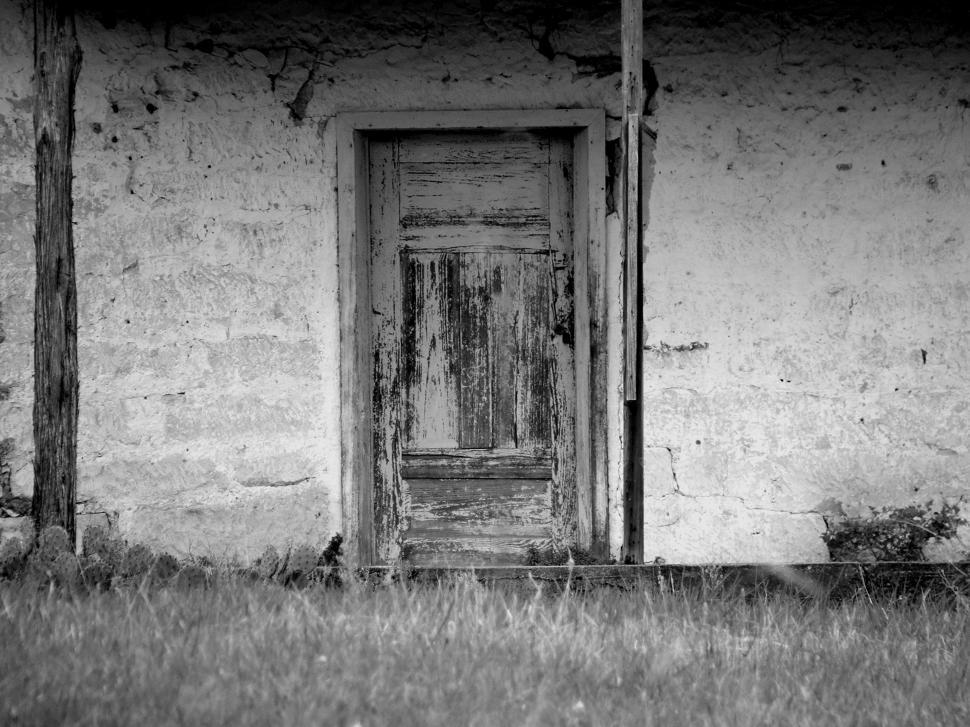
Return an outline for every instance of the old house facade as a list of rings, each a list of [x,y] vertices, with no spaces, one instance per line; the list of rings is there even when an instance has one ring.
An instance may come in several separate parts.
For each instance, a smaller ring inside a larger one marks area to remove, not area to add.
[[[516,562],[530,547],[560,543],[619,559],[634,527],[638,559],[688,563],[828,560],[823,536],[833,521],[883,507],[965,501],[970,473],[970,16],[956,3],[932,8],[854,3],[645,2],[646,106],[642,139],[641,345],[633,423],[626,422],[624,280],[618,3],[364,2],[174,3],[133,14],[103,2],[78,11],[78,36],[85,56],[77,88],[74,197],[80,361],[79,522],[108,521],[127,538],[180,553],[252,557],[268,544],[326,541],[340,531],[363,562]],[[32,490],[33,187],[31,18],[28,3],[1,0],[0,22],[0,451],[10,493]],[[640,481],[635,506],[624,500],[633,471]]]

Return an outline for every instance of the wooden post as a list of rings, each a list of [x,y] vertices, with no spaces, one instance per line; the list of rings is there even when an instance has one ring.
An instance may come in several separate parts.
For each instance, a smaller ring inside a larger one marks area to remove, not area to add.
[[[72,227],[72,150],[74,131],[73,109],[76,83],[80,69],[81,58],[70,0],[35,0],[34,105],[36,208],[35,240],[36,270],[34,328],[34,485],[32,512],[36,529],[60,524],[75,538],[76,452],[78,401],[78,374],[76,341],[77,321],[75,274]]]
[[[640,195],[639,191],[640,169],[640,120],[644,102],[643,83],[643,17],[642,0],[623,0],[621,37],[622,47],[623,141],[625,163],[624,208],[625,294],[625,392],[627,402],[638,399],[638,388],[640,337],[639,333],[640,237]]]
[[[623,562],[636,563],[643,559],[643,497],[641,404],[639,400],[638,385],[641,363],[640,309],[642,304],[640,276],[641,203],[640,184],[640,123],[644,102],[643,77],[643,13],[642,0],[622,0],[621,19],[623,127],[624,176],[623,203],[619,205],[623,218],[625,275],[624,296],[624,388],[626,405],[624,409],[624,534],[622,556]]]

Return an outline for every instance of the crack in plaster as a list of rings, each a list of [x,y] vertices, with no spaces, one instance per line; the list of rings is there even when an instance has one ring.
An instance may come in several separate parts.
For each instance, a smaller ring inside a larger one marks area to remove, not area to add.
[[[682,495],[680,488],[676,470],[676,459],[674,450],[670,447],[664,447],[667,451],[670,458],[670,466],[671,474],[674,485],[674,492]]]
[[[816,510],[791,510],[783,508],[772,508],[749,505],[744,497],[735,495],[719,494],[692,494],[683,492],[679,488],[672,493],[681,497],[696,500],[713,499],[732,500],[741,504],[747,511],[756,513],[761,512],[765,513],[791,515],[796,516],[804,516],[813,515],[822,517],[822,514]]]

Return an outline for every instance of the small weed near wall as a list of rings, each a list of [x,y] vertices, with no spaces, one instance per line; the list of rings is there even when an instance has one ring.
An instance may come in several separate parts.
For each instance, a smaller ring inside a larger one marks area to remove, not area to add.
[[[914,505],[898,508],[871,509],[871,516],[849,518],[830,523],[828,530],[823,536],[832,561],[884,562],[889,561],[925,561],[924,547],[933,540],[944,540],[956,537],[958,527],[967,521],[960,516],[960,505],[947,503],[935,509],[931,502],[924,505]]]

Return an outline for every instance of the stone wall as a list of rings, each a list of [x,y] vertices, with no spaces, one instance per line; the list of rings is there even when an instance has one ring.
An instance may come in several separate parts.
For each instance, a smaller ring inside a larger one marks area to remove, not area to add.
[[[812,6],[811,12],[670,2],[646,8],[646,52],[659,82],[646,123],[656,134],[645,238],[644,369],[645,558],[684,562],[825,559],[824,517],[878,506],[966,496],[970,423],[969,343],[970,46],[963,11],[916,18],[898,11]],[[523,3],[331,3],[323,10],[310,3],[170,4],[129,17],[100,1],[78,15],[84,62],[78,87],[75,183],[81,385],[80,496],[82,513],[105,513],[128,538],[177,551],[251,557],[267,543],[324,542],[340,527],[340,483],[334,114],[344,110],[605,107],[615,139],[619,112],[618,3],[576,3],[576,7]],[[33,222],[30,9],[27,3],[0,0],[0,435],[14,494],[30,491]],[[612,552],[620,547],[620,492],[612,492]],[[614,214],[607,244],[619,244]]]

